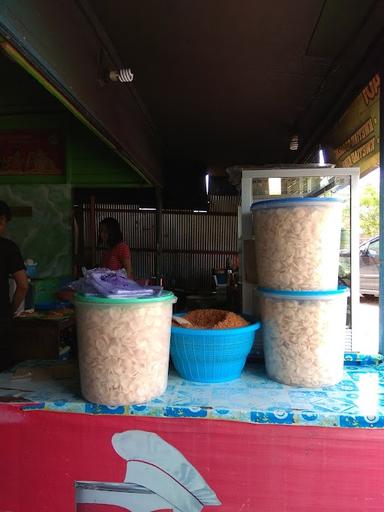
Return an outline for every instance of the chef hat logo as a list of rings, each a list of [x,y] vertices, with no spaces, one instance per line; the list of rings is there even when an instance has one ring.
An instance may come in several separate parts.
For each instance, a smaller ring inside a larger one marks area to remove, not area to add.
[[[173,446],[154,433],[138,430],[132,430],[114,434],[112,438],[112,444],[116,452],[127,461],[127,468],[124,482],[133,483],[144,486],[170,503],[177,512],[199,512],[207,505],[220,505],[221,503],[214,492],[193,465]]]

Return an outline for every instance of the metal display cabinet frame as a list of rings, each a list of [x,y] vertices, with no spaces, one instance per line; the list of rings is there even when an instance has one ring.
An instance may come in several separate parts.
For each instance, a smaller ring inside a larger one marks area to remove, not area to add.
[[[359,192],[358,188],[360,168],[352,168],[312,167],[312,168],[300,167],[296,168],[267,168],[241,169],[241,216],[239,224],[239,247],[241,255],[241,262],[240,277],[242,285],[242,309],[244,314],[254,315],[253,306],[253,293],[255,285],[245,280],[244,252],[244,241],[252,239],[252,218],[250,210],[251,206],[254,201],[252,184],[254,179],[316,177],[332,176],[337,177],[350,177],[350,237],[351,259],[351,294],[350,303],[351,307],[352,349],[353,351],[353,327],[357,325],[355,316],[359,303],[359,233]]]

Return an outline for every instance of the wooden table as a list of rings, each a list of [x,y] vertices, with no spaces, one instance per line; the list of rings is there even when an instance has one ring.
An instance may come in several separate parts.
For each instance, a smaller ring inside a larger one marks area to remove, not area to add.
[[[72,336],[74,328],[74,317],[73,313],[66,315],[54,317],[49,311],[48,313],[32,315],[27,317],[20,317],[13,320],[10,326],[10,343],[9,343],[11,358],[13,364],[29,359],[55,359],[59,358],[60,352],[60,346],[64,344],[63,339],[65,335]]]

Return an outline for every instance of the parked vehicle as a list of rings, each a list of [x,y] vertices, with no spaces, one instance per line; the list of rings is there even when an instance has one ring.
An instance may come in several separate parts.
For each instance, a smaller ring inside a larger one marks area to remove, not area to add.
[[[378,235],[376,238],[371,239],[360,247],[360,293],[364,295],[366,294],[373,295],[377,297],[379,296],[379,272],[380,264],[379,255],[380,239]]]
[[[378,297],[379,295],[379,267],[380,269],[379,255],[380,237],[377,236],[370,239],[361,245],[359,250],[360,254],[360,291],[361,295],[372,295]],[[342,281],[348,284],[350,279],[350,252],[343,249],[340,253],[339,275]]]

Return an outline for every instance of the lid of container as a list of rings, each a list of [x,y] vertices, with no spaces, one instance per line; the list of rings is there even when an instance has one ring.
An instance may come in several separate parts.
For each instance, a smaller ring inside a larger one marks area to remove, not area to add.
[[[332,290],[305,290],[301,291],[291,290],[279,290],[268,288],[258,288],[257,292],[265,297],[284,299],[310,300],[323,299],[331,299],[337,296],[340,296],[349,292],[349,288],[345,286],[339,286],[338,289]]]
[[[158,302],[171,301],[176,302],[177,298],[171,291],[167,291],[163,290],[160,294],[156,296],[137,298],[110,298],[92,295],[85,295],[78,293],[75,296],[75,300],[77,303],[100,304],[110,305],[115,304],[119,304],[124,305],[149,303]]]
[[[251,207],[251,210],[264,209],[271,208],[284,207],[301,206],[305,206],[337,204],[342,204],[343,200],[338,198],[330,197],[288,197],[290,198],[285,198],[262,200],[254,202]]]

